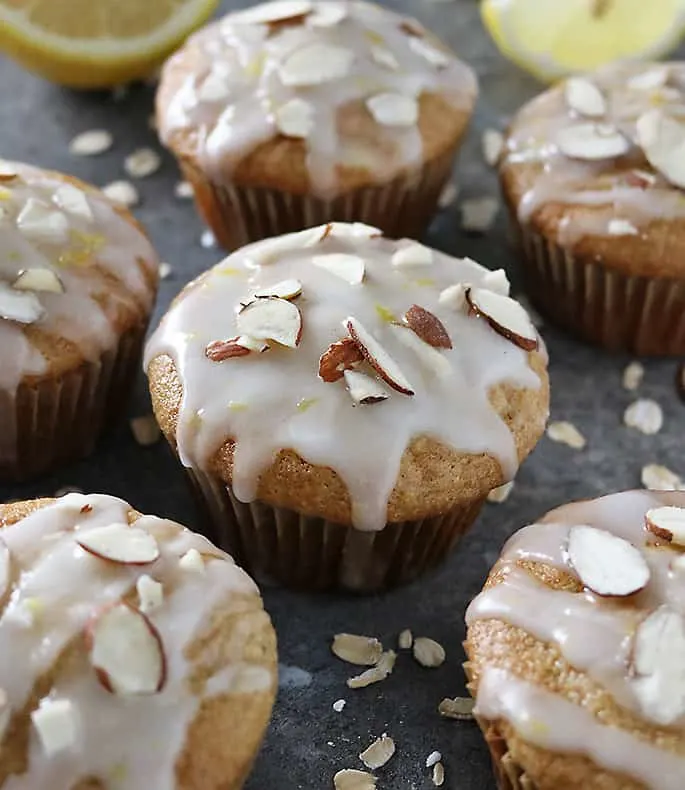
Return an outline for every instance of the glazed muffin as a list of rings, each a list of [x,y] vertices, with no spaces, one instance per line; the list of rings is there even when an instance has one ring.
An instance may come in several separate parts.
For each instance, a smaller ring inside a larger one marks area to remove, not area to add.
[[[170,790],[236,790],[242,787],[266,729],[275,695],[277,669],[275,635],[254,583],[229,557],[200,536],[171,521],[135,512],[128,503],[110,496],[70,494],[57,500],[42,499],[0,506],[0,575],[4,608],[0,629],[0,740],[3,756],[0,766],[0,783],[21,790],[40,788],[78,788],[84,790],[163,788]]]
[[[97,190],[71,177],[17,163],[0,161],[0,346],[2,350],[0,374],[0,479],[24,479],[91,452],[101,430],[118,414],[137,372],[143,341],[157,287],[158,259],[141,228],[126,210],[114,206]]]
[[[187,287],[175,301],[145,350],[154,410],[163,432],[189,474],[208,513],[208,535],[259,578],[307,588],[375,589],[407,581],[441,560],[475,518],[488,492],[511,478],[541,436],[548,413],[546,358],[525,310],[506,294],[509,286],[503,271],[490,272],[469,259],[458,260],[408,240],[392,241],[366,225],[332,224],[252,244],[233,254]]]
[[[685,179],[681,145],[685,142],[685,65],[677,63],[644,65],[635,63],[609,67],[587,77],[569,79],[533,100],[521,110],[512,123],[500,168],[502,186],[522,256],[523,271],[532,302],[549,319],[584,339],[611,349],[654,355],[682,355],[685,351]]]
[[[685,618],[685,493],[632,491],[568,505],[550,512],[539,522],[521,530],[507,543],[484,588],[467,611],[466,669],[476,701],[475,713],[490,749],[501,790],[679,790],[685,776]]]
[[[418,236],[431,219],[473,109],[477,84],[473,72],[417,21],[365,2],[291,0],[264,4],[231,14],[194,35],[164,68],[157,98],[157,127],[163,143],[174,153],[186,178],[192,183],[199,211],[223,247],[234,249],[248,242],[334,220],[367,222],[378,226],[391,236]]]

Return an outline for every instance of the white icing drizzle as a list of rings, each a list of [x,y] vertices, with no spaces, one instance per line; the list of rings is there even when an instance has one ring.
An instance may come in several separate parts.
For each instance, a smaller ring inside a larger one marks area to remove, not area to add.
[[[147,282],[138,262],[149,268],[156,267],[157,257],[143,233],[129,221],[120,216],[106,199],[98,192],[85,192],[70,184],[68,193],[75,194],[80,212],[60,198],[66,182],[57,175],[24,165],[7,163],[19,176],[0,183],[0,287],[10,287],[22,271],[33,269],[46,270],[56,275],[63,287],[63,293],[15,291],[39,300],[43,313],[32,326],[74,343],[87,359],[94,360],[114,345],[118,339],[114,329],[117,311],[123,307],[139,311],[151,309],[155,291],[154,286]],[[46,372],[46,360],[28,337],[26,327],[14,321],[0,319],[0,389],[12,395],[25,377]],[[27,206],[38,206],[42,216],[48,215],[59,219],[50,227],[47,221],[28,227],[19,219]],[[123,287],[115,296],[110,281],[113,276]]]
[[[566,82],[554,87],[527,104],[513,120],[502,161],[502,169],[525,186],[517,207],[519,219],[525,224],[540,207],[556,203],[571,207],[604,207],[605,211],[586,211],[562,218],[558,231],[560,244],[572,244],[585,235],[608,235],[608,222],[615,217],[630,221],[640,230],[654,219],[682,218],[685,214],[685,194],[649,165],[637,141],[637,118],[657,106],[669,117],[685,121],[685,65],[679,63],[655,64],[622,63],[604,68],[590,76],[592,84],[600,89],[606,101],[606,112],[598,117],[584,117],[570,107],[566,94]],[[606,124],[619,130],[629,142],[628,152],[622,156],[591,161],[572,158],[561,153],[557,142],[559,135],[574,127],[589,123]],[[639,79],[656,70],[664,71],[665,83],[640,88]],[[632,175],[635,170],[645,172],[653,184],[642,184]]]
[[[478,620],[497,619],[527,631],[542,642],[555,645],[569,664],[603,686],[618,704],[645,718],[649,718],[637,699],[629,669],[635,631],[648,613],[663,605],[685,617],[685,573],[671,565],[681,552],[662,543],[657,545],[645,529],[645,514],[649,509],[666,505],[685,507],[685,494],[635,491],[567,505],[549,513],[541,522],[525,527],[509,539],[495,568],[504,574],[501,582],[481,592],[470,605],[465,618],[470,625]],[[542,689],[520,681],[502,678],[500,671],[487,669],[485,685],[478,690],[478,707],[485,717],[502,716],[515,724],[534,721],[540,724],[539,731],[547,734],[551,748],[563,751],[583,751],[605,767],[616,770],[617,749],[624,749],[623,759],[630,754],[642,764],[640,770],[624,761],[621,766],[653,787],[668,790],[682,784],[685,759],[651,747],[628,733],[608,730],[588,713]],[[575,593],[548,588],[516,563],[523,560],[538,562],[575,574],[567,554],[569,530],[575,525],[590,525],[628,540],[642,552],[652,575],[646,588],[623,602],[605,598],[587,590]],[[526,739],[534,728],[525,727],[520,734]],[[681,731],[685,726],[685,717],[675,723]]]
[[[195,129],[201,165],[217,179],[230,177],[231,170],[258,145],[277,136],[279,119],[284,107],[296,109],[304,124],[297,133],[292,125],[279,127],[293,136],[306,138],[310,188],[324,196],[336,193],[336,166],[368,168],[378,179],[390,179],[406,169],[421,164],[422,145],[417,123],[404,121],[402,125],[380,125],[382,145],[370,141],[353,126],[342,128],[338,112],[352,102],[362,102],[382,94],[398,94],[401,102],[418,99],[423,93],[439,94],[460,109],[471,110],[476,94],[476,78],[470,69],[413,20],[359,0],[321,0],[315,3],[297,3],[296,18],[288,25],[255,21],[253,11],[233,13],[196,34],[168,64],[162,83],[187,60],[193,67],[161,113],[158,131],[166,144],[179,129]],[[316,24],[325,15],[338,20],[335,24]],[[292,55],[302,61],[295,78]]]
[[[526,353],[495,332],[486,321],[439,302],[440,291],[461,281],[486,287],[487,270],[467,258],[459,260],[435,251],[428,255],[428,265],[392,265],[394,253],[416,243],[361,235],[356,225],[336,225],[323,241],[321,228],[259,242],[234,253],[189,287],[170,309],[146,348],[146,367],[157,355],[171,356],[184,389],[176,438],[183,465],[206,470],[213,453],[229,438],[236,440],[232,489],[242,502],[256,498],[259,476],[281,449],[292,449],[307,462],[336,470],[350,493],[354,524],[358,529],[379,530],[385,525],[388,500],[396,481],[402,455],[414,437],[427,436],[465,453],[489,453],[499,461],[508,480],[516,473],[517,459],[513,436],[488,401],[488,389],[504,382],[520,388],[539,389],[539,377],[530,369]],[[350,316],[356,318],[392,356],[416,392],[413,398],[390,390],[390,397],[381,404],[354,407],[343,381],[325,383],[318,375],[319,359],[330,344],[348,335],[342,323]],[[204,351],[210,342],[237,336],[234,312],[252,293],[291,278],[302,282],[302,294],[295,302],[302,313],[302,337],[298,348],[273,347],[268,351],[213,363]],[[438,370],[417,354],[414,344],[401,343],[388,320],[398,320],[415,303],[435,314],[446,327],[454,348],[428,351],[441,357]],[[353,285],[312,262],[316,254],[351,254],[362,257],[366,272],[362,284]]]
[[[232,595],[258,595],[257,587],[229,558],[203,538],[172,522],[150,516],[143,517],[137,524],[157,538],[161,557],[149,566],[113,565],[83,551],[74,540],[79,531],[115,523],[127,524],[128,503],[110,496],[70,494],[0,531],[9,551],[15,580],[9,600],[0,618],[0,686],[6,691],[12,711],[25,706],[37,680],[51,668],[65,646],[81,638],[84,626],[101,608],[131,592],[135,593],[137,579],[148,573],[165,586],[163,604],[147,615],[161,636],[167,663],[167,678],[164,688],[155,695],[119,697],[106,691],[100,684],[84,652],[69,670],[60,672],[47,697],[70,700],[76,712],[77,741],[70,748],[48,757],[34,729],[30,733],[27,772],[10,776],[3,786],[4,790],[30,790],[34,788],[69,790],[86,777],[98,777],[104,786],[125,790],[139,790],[143,787],[175,787],[175,764],[184,746],[187,730],[203,699],[224,693],[241,693],[248,690],[268,690],[273,680],[266,668],[247,665],[229,665],[209,679],[203,694],[192,690],[187,682],[191,666],[183,652],[208,627],[213,610],[229,603]],[[179,557],[192,548],[214,557],[205,561],[205,574],[189,573],[179,566]],[[81,512],[87,504],[91,512]]]

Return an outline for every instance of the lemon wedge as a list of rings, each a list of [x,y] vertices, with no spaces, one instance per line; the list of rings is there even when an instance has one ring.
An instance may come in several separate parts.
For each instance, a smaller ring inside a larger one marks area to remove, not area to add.
[[[197,27],[207,19],[218,4],[218,0],[0,0],[0,49],[26,67],[54,82],[73,87],[86,88],[110,87],[147,76]]]
[[[678,44],[685,30],[685,0],[481,0],[481,13],[484,24],[502,53],[528,72],[545,81],[551,81],[573,73],[592,70],[606,63],[620,59],[654,59],[664,56]]]

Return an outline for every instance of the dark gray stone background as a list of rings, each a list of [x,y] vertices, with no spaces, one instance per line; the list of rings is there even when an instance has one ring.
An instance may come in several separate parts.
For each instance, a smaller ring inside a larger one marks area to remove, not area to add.
[[[622,413],[634,396],[621,388],[621,372],[628,359],[602,353],[544,327],[551,357],[552,417],[573,421],[588,438],[588,447],[580,453],[544,438],[520,473],[513,494],[504,505],[487,505],[475,528],[439,571],[404,589],[377,597],[310,596],[272,589],[263,593],[278,632],[281,661],[285,669],[273,722],[248,787],[252,790],[289,790],[332,787],[331,775],[343,767],[363,768],[356,755],[385,730],[397,741],[397,755],[379,773],[379,789],[406,790],[433,787],[423,761],[433,749],[443,752],[447,789],[484,790],[493,786],[486,750],[475,724],[440,719],[435,709],[443,697],[465,694],[462,668],[465,607],[480,587],[504,540],[515,530],[564,501],[639,486],[641,466],[658,461],[685,475],[680,439],[685,406],[677,400],[673,384],[675,365],[672,361],[650,361],[640,394],[658,399],[665,411],[665,428],[652,438],[622,426]],[[0,155],[65,171],[101,186],[124,175],[123,156],[140,146],[157,144],[148,123],[154,89],[137,85],[118,102],[110,94],[81,95],[54,87],[1,60],[0,65]],[[478,72],[483,95],[458,168],[463,197],[497,193],[496,178],[480,157],[480,134],[486,127],[501,126],[516,108],[540,87],[499,56],[481,28],[475,0],[448,2],[393,0],[388,5],[408,10],[444,37]],[[68,485],[121,496],[141,510],[197,526],[198,519],[182,473],[163,443],[147,449],[138,447],[124,423],[103,440],[93,457],[34,483],[0,490],[2,499],[42,496]],[[162,170],[137,184],[143,201],[135,211],[149,231],[163,259],[173,266],[173,275],[162,283],[153,325],[185,282],[220,259],[220,250],[200,247],[202,227],[190,203],[172,195],[179,174],[171,157],[165,154]],[[348,690],[344,680],[355,670],[334,658],[328,649],[333,633],[347,631],[379,636],[387,647],[395,646],[398,632],[406,628],[441,641],[449,658],[440,669],[424,670],[407,654],[400,655],[393,675],[384,682],[359,691]],[[505,267],[516,281],[515,263],[507,246],[503,217],[485,237],[466,236],[460,229],[457,204],[438,215],[425,241],[450,253],[472,256],[490,268]],[[114,133],[115,147],[98,158],[71,157],[67,145],[75,134],[99,126]],[[149,411],[142,372],[136,398],[130,409],[131,417]],[[341,697],[348,701],[343,713],[335,713],[330,706]]]

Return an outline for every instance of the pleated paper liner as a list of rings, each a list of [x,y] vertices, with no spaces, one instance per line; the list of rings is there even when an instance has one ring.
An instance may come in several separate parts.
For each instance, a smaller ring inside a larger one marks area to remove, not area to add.
[[[186,178],[193,186],[197,208],[222,247],[231,251],[256,240],[300,230],[332,221],[361,222],[380,228],[388,237],[419,237],[428,226],[436,210],[440,195],[451,175],[456,147],[424,165],[421,170],[404,174],[386,184],[358,189],[329,200],[306,194],[295,194],[273,189],[243,186],[239,184],[213,182],[190,160],[181,160],[181,167]]]
[[[685,279],[631,276],[612,270],[589,258],[578,258],[567,250],[519,223],[513,217],[512,222],[516,244],[521,248],[524,279],[532,303],[538,311],[550,321],[590,342],[612,351],[626,351],[638,355],[681,356],[685,354]]]
[[[238,563],[260,582],[310,590],[343,589],[358,592],[370,592],[400,585],[413,580],[445,559],[458,540],[477,517],[484,500],[480,500],[437,517],[422,520],[391,523],[379,532],[363,532],[352,527],[259,502],[246,504],[238,501],[223,481],[198,471],[187,470],[200,503],[207,514],[206,536],[231,554]]]
[[[93,362],[84,362],[79,368],[35,384],[21,384],[16,393],[0,392],[0,480],[25,480],[50,470],[57,465],[89,455],[103,430],[119,417],[138,371],[147,322],[135,326],[124,333],[115,347]]]

